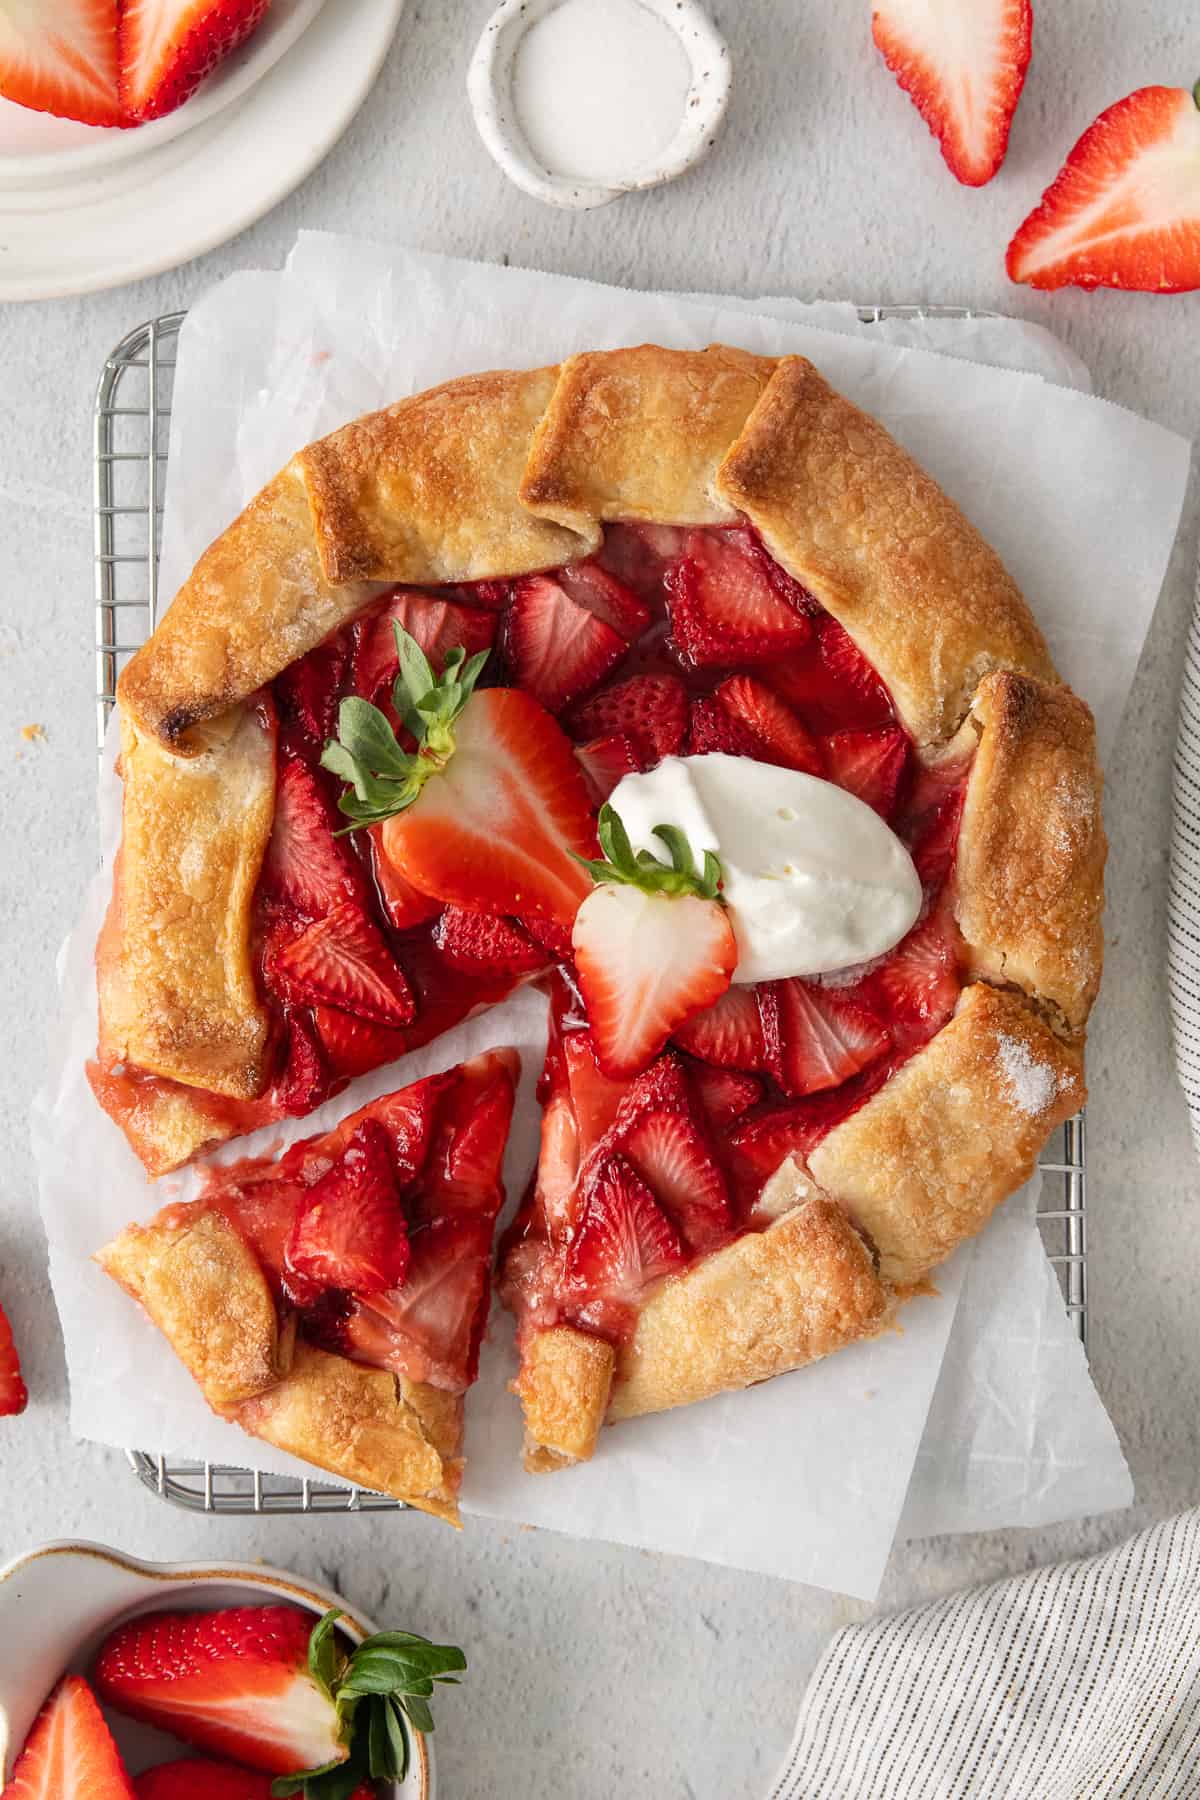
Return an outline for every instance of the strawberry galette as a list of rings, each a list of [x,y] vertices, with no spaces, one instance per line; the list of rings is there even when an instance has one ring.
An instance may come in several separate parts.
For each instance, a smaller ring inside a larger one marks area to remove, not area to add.
[[[600,1424],[760,1381],[886,1327],[900,1302],[1029,1174],[1048,1132],[1083,1102],[1083,1034],[1100,975],[1104,843],[1090,714],[1056,675],[1029,609],[994,553],[905,452],[802,359],[641,347],[460,380],[353,423],[298,454],[207,552],[120,684],[125,827],[112,904],[97,952],[101,1029],[93,1088],[152,1174],[178,1166],[218,1142],[312,1107],[527,981],[543,984],[550,1011],[540,1162],[503,1244],[499,1286],[517,1316],[529,1468],[552,1468],[590,1456]],[[301,1358],[340,1357],[366,1391],[377,1370],[457,1396],[473,1372],[482,1301],[453,1344],[404,1322],[425,1308],[417,1268],[438,1207],[410,1211],[405,1248],[374,1243],[370,1142],[339,1173],[322,1139],[267,1169],[219,1176],[200,1206],[206,1229],[263,1272],[273,1326],[254,1392],[208,1396],[275,1443],[290,1406],[271,1369],[296,1320]],[[205,1333],[182,1283],[173,1327],[150,1299],[156,1232],[178,1230],[169,1214],[105,1255],[204,1379]],[[291,1164],[315,1157],[336,1198],[339,1246],[303,1251],[305,1207]],[[314,1414],[300,1454],[436,1506],[449,1500],[325,1446]],[[254,1196],[282,1185],[301,1214],[284,1231],[273,1199],[265,1227]],[[485,1254],[495,1206],[471,1204],[471,1259]],[[439,1150],[419,1181],[447,1179]]]

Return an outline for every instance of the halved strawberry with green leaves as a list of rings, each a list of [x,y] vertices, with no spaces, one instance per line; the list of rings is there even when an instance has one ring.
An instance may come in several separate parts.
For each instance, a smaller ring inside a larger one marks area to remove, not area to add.
[[[585,783],[571,744],[550,715],[530,696],[514,688],[474,689],[487,657],[482,652],[467,660],[459,649],[448,652],[442,677],[436,679],[419,645],[394,625],[401,667],[393,692],[394,705],[418,742],[415,754],[402,750],[384,714],[360,696],[343,699],[339,715],[339,740],[326,745],[322,763],[350,784],[338,805],[356,826],[381,825],[380,849],[412,887],[449,904],[522,918],[544,917],[569,926],[590,885],[578,859],[591,853],[596,838]]]
[[[744,661],[762,661],[806,643],[813,630],[804,590],[768,557],[751,533],[741,528],[724,531],[698,530],[685,535],[683,556],[665,575],[672,640],[680,659],[689,667],[732,666]]]
[[[727,991],[710,1006],[676,1029],[672,1037],[680,1047],[706,1062],[721,1068],[750,1071],[763,1070],[766,1066],[762,1025],[754,988],[747,985],[731,985]]]
[[[793,978],[761,984],[757,990],[768,1068],[783,1091],[795,1098],[839,1085],[888,1051],[892,1042],[886,1024],[858,1000],[837,989]]]
[[[581,1222],[568,1250],[561,1298],[571,1315],[590,1328],[615,1338],[624,1335],[632,1323],[634,1311],[651,1285],[682,1268],[686,1258],[677,1232],[643,1180],[622,1156],[612,1156],[590,1175]]]
[[[688,724],[688,699],[682,680],[672,674],[648,673],[628,677],[601,690],[574,711],[571,728],[580,736],[601,739],[623,737],[632,744],[641,769],[650,769],[665,757],[679,752]]]
[[[416,1008],[408,983],[377,928],[354,902],[342,902],[324,917],[301,927],[286,919],[276,922],[267,941],[263,967],[266,984],[283,1000],[299,1006],[324,1005],[355,1013],[380,1025],[399,1027],[412,1021]]]
[[[598,613],[572,597],[565,584],[548,575],[533,575],[517,581],[507,617],[507,656],[520,687],[555,714],[599,685],[626,653],[628,641]]]
[[[1195,89],[1155,86],[1139,89],[1103,112],[1076,143],[1058,175],[1012,239],[1005,262],[1010,279],[1047,290],[1070,285],[1171,293],[1200,289],[1200,82]]]
[[[332,1168],[306,1191],[293,1223],[284,1258],[289,1289],[299,1298],[327,1288],[341,1289],[357,1295],[369,1295],[402,1285],[410,1259],[407,1225],[401,1204],[388,1135],[380,1123],[366,1118],[357,1128]]]
[[[702,871],[698,871],[687,838],[676,827],[662,826],[655,829],[672,858],[668,866],[646,851],[635,856],[620,819],[606,803],[599,816],[599,836],[606,860],[583,864],[598,884],[579,909],[571,933],[577,973],[599,1061],[608,1075],[636,1074],[658,1054],[675,1028],[715,1001],[728,986],[738,959],[729,917],[717,898],[721,866],[712,851],[705,851]]]
[[[714,696],[754,740],[754,755],[757,760],[819,776],[824,773],[821,754],[816,743],[792,710],[764,683],[750,675],[737,675],[720,683]]]
[[[447,905],[434,929],[433,940],[448,966],[467,973],[479,975],[517,976],[543,969],[547,963],[547,954],[529,939],[514,922],[497,915],[470,911]]]
[[[361,1781],[403,1781],[410,1763],[410,1730],[432,1731],[429,1699],[437,1682],[450,1681],[467,1666],[462,1651],[404,1632],[380,1633],[353,1650],[337,1636],[338,1611],[329,1611],[314,1625],[312,1615],[289,1605],[142,1614],[117,1627],[102,1644],[94,1670],[99,1695],[115,1709],[199,1747],[276,1776],[274,1794],[344,1800]],[[108,1800],[107,1791],[88,1789],[89,1800]]]
[[[11,1780],[3,1789],[4,1800],[133,1800],[134,1790],[115,1743],[91,1688],[81,1675],[66,1675],[44,1703],[14,1766]]]
[[[868,731],[840,731],[827,736],[821,745],[830,779],[863,801],[887,820],[891,817],[907,766],[909,745],[906,735],[897,725]]]

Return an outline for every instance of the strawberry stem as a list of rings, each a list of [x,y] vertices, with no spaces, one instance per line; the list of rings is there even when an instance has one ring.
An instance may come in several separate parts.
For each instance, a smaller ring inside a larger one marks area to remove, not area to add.
[[[605,861],[575,858],[597,882],[630,885],[650,894],[691,895],[718,901],[722,875],[720,860],[712,850],[704,850],[701,870],[697,870],[694,854],[685,833],[675,825],[663,824],[654,827],[654,835],[661,840],[671,857],[668,865],[647,850],[634,853],[625,826],[612,805],[606,802],[598,812],[597,831]]]

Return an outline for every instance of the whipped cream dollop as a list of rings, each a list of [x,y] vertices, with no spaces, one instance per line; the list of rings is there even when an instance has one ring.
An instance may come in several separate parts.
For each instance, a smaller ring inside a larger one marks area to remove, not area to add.
[[[743,757],[714,753],[665,759],[649,772],[625,775],[611,795],[611,804],[622,820],[635,850],[648,849],[661,857],[666,853],[653,828],[664,823],[685,831],[698,862],[705,848],[717,852],[723,867],[723,890],[738,948],[735,984],[839,971],[881,955],[898,943],[917,919],[922,900],[921,882],[905,846],[871,807],[834,783]]]

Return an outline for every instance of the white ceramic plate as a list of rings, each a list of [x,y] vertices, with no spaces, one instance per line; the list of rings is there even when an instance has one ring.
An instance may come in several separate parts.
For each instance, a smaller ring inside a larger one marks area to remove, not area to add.
[[[186,1610],[289,1602],[312,1611],[317,1617],[336,1605],[344,1614],[340,1627],[356,1643],[380,1629],[334,1593],[295,1575],[261,1565],[201,1563],[160,1565],[141,1562],[100,1545],[84,1542],[50,1543],[13,1560],[0,1570],[0,1785],[4,1782],[44,1698],[67,1668],[84,1673],[103,1638],[118,1621],[138,1613],[171,1609]],[[113,1716],[115,1735],[132,1771],[186,1753],[162,1735]],[[394,1788],[394,1800],[434,1800],[435,1782],[431,1741],[413,1733],[413,1756],[407,1778]]]
[[[92,126],[46,114],[0,99],[0,186],[5,187],[97,170],[165,143],[209,118],[248,92],[277,62],[311,23],[326,0],[273,0],[268,13],[253,37],[218,68],[185,105],[166,117],[130,130]]]
[[[404,0],[331,0],[279,61],[244,95],[173,139],[100,169],[0,187],[0,300],[40,299],[96,291],[158,274],[216,247],[256,221],[296,187],[326,155],[353,118],[375,81],[403,11]]]

